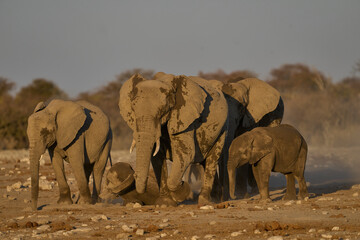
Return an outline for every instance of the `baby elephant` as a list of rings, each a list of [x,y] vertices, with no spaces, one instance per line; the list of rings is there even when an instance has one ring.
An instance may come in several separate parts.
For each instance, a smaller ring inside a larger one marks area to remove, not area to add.
[[[302,199],[309,195],[304,177],[304,172],[307,155],[307,145],[304,139],[298,131],[293,127],[287,124],[283,124],[276,127],[258,127],[237,137],[232,143],[229,150],[229,155],[228,166],[230,195],[232,199],[235,199],[234,191],[235,187],[236,168],[248,163],[252,165],[253,172],[259,189],[261,200],[270,201],[269,192],[269,179],[271,171],[285,174],[287,183],[287,189],[283,200],[292,199],[296,199],[295,177],[299,185],[299,198]]]

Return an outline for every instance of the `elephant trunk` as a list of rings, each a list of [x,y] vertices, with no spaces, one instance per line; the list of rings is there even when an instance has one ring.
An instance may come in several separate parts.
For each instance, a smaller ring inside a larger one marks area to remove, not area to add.
[[[41,156],[45,151],[40,150],[37,148],[32,144],[30,144],[30,148],[29,152],[30,162],[31,182],[31,195],[32,205],[32,209],[35,210],[37,209],[37,205],[39,188],[39,163]]]
[[[235,190],[236,174],[236,168],[232,167],[229,167],[228,165],[228,169],[229,185],[229,191],[230,197],[231,199],[235,199],[236,198],[235,195]]]

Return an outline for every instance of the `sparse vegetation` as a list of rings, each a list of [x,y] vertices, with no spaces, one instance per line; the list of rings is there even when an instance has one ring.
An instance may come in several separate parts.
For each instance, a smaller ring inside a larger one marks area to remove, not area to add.
[[[263,79],[280,91],[284,101],[285,107],[284,122],[289,123],[298,128],[311,146],[354,146],[359,144],[357,137],[360,133],[360,107],[359,103],[360,97],[360,79],[359,75],[360,71],[359,62],[357,62],[351,75],[336,83],[332,82],[330,78],[318,70],[302,64],[286,64],[271,71],[268,79]],[[14,95],[10,94],[15,84],[8,79],[0,77],[0,149],[16,149],[28,147],[26,134],[27,118],[31,113],[38,102],[42,101],[46,102],[54,98],[68,99],[67,94],[56,86],[52,81],[45,79],[34,79],[31,84],[21,89]],[[118,104],[119,96],[119,91],[123,83],[135,73],[140,73],[146,78],[151,79],[156,71],[152,70],[132,69],[117,75],[114,80],[102,87],[91,92],[82,92],[75,99],[84,99],[102,108],[110,119],[114,137],[113,149],[127,149],[130,145],[132,138],[132,132],[119,114]],[[201,71],[197,75],[206,79],[215,79],[225,82],[235,82],[248,77],[259,77],[256,73],[250,70],[240,70],[228,73],[220,69],[216,71],[205,73]]]

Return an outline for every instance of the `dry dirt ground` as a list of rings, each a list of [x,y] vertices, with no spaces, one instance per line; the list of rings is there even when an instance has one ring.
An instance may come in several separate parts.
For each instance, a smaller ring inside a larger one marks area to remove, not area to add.
[[[283,175],[273,174],[270,180],[272,203],[262,204],[257,201],[258,194],[247,200],[236,200],[199,207],[195,202],[188,202],[177,207],[145,206],[133,205],[121,206],[121,198],[111,203],[101,203],[93,205],[57,205],[58,191],[53,171],[47,156],[42,160],[40,168],[42,189],[39,193],[39,202],[40,210],[32,211],[30,207],[29,169],[28,154],[27,150],[13,151],[0,151],[0,239],[163,239],[300,239],[360,239],[360,159],[360,148],[342,148],[336,149],[310,148],[305,177],[309,185],[310,199],[299,201],[281,201],[284,191],[285,181]],[[134,164],[134,155],[129,154],[125,151],[112,152],[113,162],[125,161]],[[69,165],[65,163],[68,179],[75,200],[78,196],[76,184]]]

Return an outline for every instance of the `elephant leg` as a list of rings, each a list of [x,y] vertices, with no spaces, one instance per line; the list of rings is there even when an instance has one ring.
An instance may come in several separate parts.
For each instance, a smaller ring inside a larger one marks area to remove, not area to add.
[[[108,141],[103,149],[99,158],[94,164],[93,171],[93,183],[94,185],[92,193],[92,199],[93,203],[94,203],[98,202],[101,189],[101,187],[102,179],[109,155],[111,146],[111,141]]]
[[[53,169],[54,169],[59,188],[59,195],[60,195],[58,200],[57,203],[62,204],[72,204],[71,194],[69,186],[67,183],[65,173],[64,165],[64,161],[62,157],[58,153],[51,151],[49,151],[52,161]]]
[[[226,133],[225,135],[225,131],[219,138],[210,151],[207,157],[206,156],[204,179],[198,202],[199,205],[203,205],[207,204],[211,202],[211,198],[210,195],[212,188],[214,180],[215,175],[217,170],[218,162],[220,158],[223,149]]]
[[[269,196],[269,180],[271,172],[271,168],[269,169],[265,168],[264,164],[261,162],[267,157],[264,157],[264,158],[257,163],[258,164],[253,164],[252,167],[255,179],[257,183],[259,190],[260,196],[260,200],[263,201],[267,202],[271,201],[271,200]]]
[[[247,198],[247,184],[248,166],[247,164],[242,166],[241,166],[235,170],[236,174],[235,189],[235,196],[239,196],[241,198]]]
[[[296,170],[294,171],[294,175],[299,185],[299,198],[302,199],[303,199],[309,196],[307,188],[306,183],[304,176],[305,167],[307,154],[307,149],[306,147],[302,147],[300,151],[297,163]]]
[[[90,190],[88,184],[88,179],[87,179],[84,167],[85,162],[84,147],[84,146],[83,142],[78,142],[82,140],[80,139],[76,142],[70,147],[67,150],[69,161],[74,173],[80,193],[80,198],[78,203],[82,204],[83,203],[91,203],[91,197]]]
[[[164,149],[161,149],[159,153],[155,156],[153,156],[151,160],[153,168],[159,187],[159,196],[155,201],[155,205],[177,206],[177,203],[171,198],[169,190],[167,186],[167,182],[168,174],[167,165],[164,151],[161,151]]]
[[[295,180],[293,172],[285,175],[286,176],[287,186],[286,192],[283,198],[283,200],[295,200],[296,198]]]

